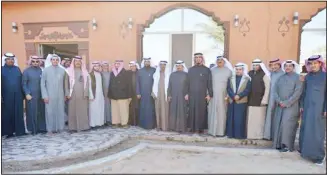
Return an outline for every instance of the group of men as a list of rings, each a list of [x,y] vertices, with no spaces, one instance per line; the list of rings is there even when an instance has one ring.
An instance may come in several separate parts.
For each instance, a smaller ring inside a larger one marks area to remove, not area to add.
[[[205,66],[203,53],[194,53],[194,66],[188,69],[181,60],[175,62],[172,72],[167,60],[160,61],[156,67],[149,57],[142,59],[141,69],[135,61],[129,63],[129,70],[124,69],[123,60],[117,60],[110,66],[108,62],[93,61],[89,73],[81,56],[76,56],[62,65],[60,56],[53,54],[49,54],[44,63],[44,68],[40,67],[41,58],[34,56],[30,57],[29,67],[22,73],[15,63],[15,56],[9,52],[3,55],[2,80],[2,135],[11,136],[25,134],[23,115],[23,102],[25,98],[27,130],[33,134],[40,132],[46,132],[50,133],[63,131],[65,124],[65,102],[67,106],[68,129],[72,131],[81,131],[107,124],[117,127],[139,126],[145,129],[154,129],[166,131],[189,132],[202,133],[207,130],[209,135],[241,139],[265,139],[273,141],[273,147],[283,152],[294,151],[294,143],[299,119],[301,115],[300,144],[300,150],[302,157],[307,158],[318,164],[322,164],[325,156],[324,148],[326,109],[326,72],[325,63],[320,55],[313,56],[306,60],[307,75],[301,80],[299,65],[295,61],[289,60],[282,62],[278,59],[269,61],[269,70],[259,58],[252,61],[252,68],[249,72],[246,64],[238,63],[234,66],[224,57],[218,55],[216,65],[209,68]]]

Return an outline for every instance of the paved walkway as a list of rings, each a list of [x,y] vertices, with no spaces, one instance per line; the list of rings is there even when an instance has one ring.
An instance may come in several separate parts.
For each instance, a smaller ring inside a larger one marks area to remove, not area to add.
[[[145,130],[138,127],[131,127],[127,129],[123,129],[119,128],[115,129],[108,127],[98,129],[77,133],[71,134],[67,132],[56,134],[50,136],[45,134],[39,134],[35,136],[30,135],[19,137],[6,139],[2,139],[2,161],[5,162],[30,161],[47,161],[57,161],[80,156],[86,154],[92,154],[96,152],[101,151],[117,144],[127,139],[132,138],[155,140],[161,140],[193,142],[211,142],[219,144],[237,145],[242,144],[268,146],[272,143],[263,140],[246,142],[234,139],[229,139],[225,137],[220,138],[204,135],[179,134],[174,132],[165,132],[153,130]]]

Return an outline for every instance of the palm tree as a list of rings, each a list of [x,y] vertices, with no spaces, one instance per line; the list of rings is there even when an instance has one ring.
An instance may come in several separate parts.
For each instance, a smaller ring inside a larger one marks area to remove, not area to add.
[[[319,54],[323,56],[323,58],[326,58],[326,44],[324,45],[322,45],[318,47],[312,51],[312,55],[316,55]]]
[[[219,43],[223,44],[224,42],[225,37],[224,36],[224,32],[225,32],[222,25],[218,25],[215,21],[211,20],[207,23],[200,23],[195,26],[197,26],[201,28],[205,33],[209,34],[210,38],[211,38],[218,42]]]

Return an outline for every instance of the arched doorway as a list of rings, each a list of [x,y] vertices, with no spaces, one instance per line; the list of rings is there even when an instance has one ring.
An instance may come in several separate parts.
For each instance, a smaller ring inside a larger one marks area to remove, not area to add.
[[[301,35],[300,54],[299,63],[304,66],[304,60],[311,56],[315,54],[319,54],[326,58],[326,9],[327,8],[323,9],[313,17],[312,16],[311,21],[307,22],[308,21],[303,21],[302,24],[303,26],[301,30]]]
[[[186,64],[188,68],[193,65],[193,54],[197,52],[202,52],[204,55],[206,64],[208,67],[211,63],[215,63],[216,56],[221,55],[227,56],[226,45],[229,39],[226,31],[226,27],[229,23],[220,22],[209,12],[203,12],[197,8],[186,6],[181,6],[177,8],[175,7],[169,9],[164,13],[155,18],[146,26],[142,32],[142,46],[141,48],[142,52],[141,57],[151,57],[156,65],[161,60],[166,60],[170,63],[169,66],[177,60],[183,60]]]

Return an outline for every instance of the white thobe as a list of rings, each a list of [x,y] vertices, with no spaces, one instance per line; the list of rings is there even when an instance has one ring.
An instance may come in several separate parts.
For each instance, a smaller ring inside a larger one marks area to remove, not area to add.
[[[95,94],[93,94],[92,89],[92,83],[89,83],[89,90],[90,94],[89,95],[90,99],[95,99],[89,102],[89,119],[90,125],[91,127],[100,126],[104,125],[104,98],[103,94],[102,81],[101,74],[97,72],[94,72],[96,84],[96,87]],[[91,78],[89,81],[91,82]]]

